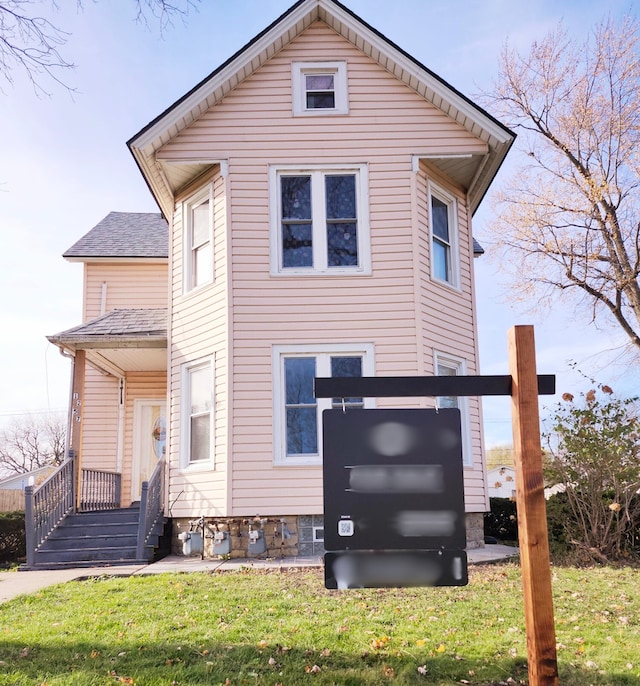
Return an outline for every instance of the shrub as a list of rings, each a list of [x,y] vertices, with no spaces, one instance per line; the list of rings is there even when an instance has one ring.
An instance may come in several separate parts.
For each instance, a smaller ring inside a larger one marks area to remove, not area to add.
[[[548,436],[552,457],[546,467],[547,482],[564,485],[564,497],[555,501],[561,511],[554,524],[553,540],[569,542],[596,560],[605,561],[623,559],[640,553],[638,534],[640,530],[640,499],[637,494],[640,487],[640,424],[634,399],[614,399],[610,386],[598,385],[598,391],[591,389],[577,403],[571,394],[566,393],[552,418],[553,430]]]
[[[9,512],[5,513],[0,513],[0,563],[16,561],[26,555],[25,528],[25,520],[23,512]]]
[[[484,530],[485,536],[492,536],[499,540],[508,541],[518,541],[517,516],[517,510],[515,501],[507,498],[490,498],[490,512],[484,514]]]

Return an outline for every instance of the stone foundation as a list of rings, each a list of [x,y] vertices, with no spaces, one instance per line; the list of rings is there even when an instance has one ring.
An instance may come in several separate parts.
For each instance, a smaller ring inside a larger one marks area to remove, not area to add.
[[[192,550],[190,554],[208,559],[221,558],[266,558],[322,556],[325,551],[323,542],[324,536],[324,523],[322,515],[289,515],[291,516],[260,518],[204,518],[204,528],[201,521],[178,518],[172,520],[172,553],[179,555],[185,554],[185,542],[179,538],[180,534],[192,532],[202,535],[202,550]],[[484,520],[483,513],[466,513],[467,550],[484,547]]]

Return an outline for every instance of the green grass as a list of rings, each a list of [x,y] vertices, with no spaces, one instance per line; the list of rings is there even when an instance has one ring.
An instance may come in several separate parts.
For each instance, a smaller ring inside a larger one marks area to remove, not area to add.
[[[0,605],[0,685],[85,686],[115,684],[183,686],[194,684],[267,686],[390,684],[527,684],[525,637],[520,574],[515,564],[471,568],[469,587],[335,591],[324,590],[321,570],[256,571],[101,578],[64,584]],[[640,685],[640,593],[639,570],[601,568],[585,569],[554,568],[554,591],[560,679],[562,686]]]

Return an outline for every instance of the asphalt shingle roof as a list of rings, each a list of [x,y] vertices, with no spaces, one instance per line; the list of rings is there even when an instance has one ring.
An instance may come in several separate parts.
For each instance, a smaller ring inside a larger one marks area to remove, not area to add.
[[[168,258],[168,224],[160,213],[111,212],[63,254],[64,258]]]
[[[167,308],[158,308],[156,309],[116,309],[93,320],[54,335],[47,338],[53,342],[71,342],[89,339],[93,337],[118,337],[122,338],[167,337]]]

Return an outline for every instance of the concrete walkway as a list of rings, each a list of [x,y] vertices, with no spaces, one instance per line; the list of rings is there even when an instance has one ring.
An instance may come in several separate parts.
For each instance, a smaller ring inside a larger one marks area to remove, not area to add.
[[[178,556],[171,555],[149,565],[121,565],[106,567],[76,568],[59,570],[12,572],[0,572],[0,603],[5,602],[21,595],[34,593],[46,587],[70,581],[105,576],[126,576],[165,573],[219,571],[238,569],[244,567],[260,569],[270,568],[319,567],[323,565],[322,557],[315,557],[217,560]],[[467,551],[469,565],[504,561],[517,555],[519,551],[513,547],[498,545],[488,545],[482,548]]]

